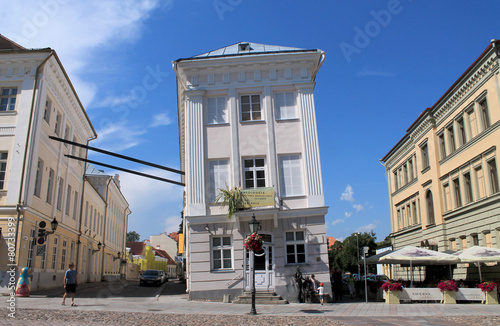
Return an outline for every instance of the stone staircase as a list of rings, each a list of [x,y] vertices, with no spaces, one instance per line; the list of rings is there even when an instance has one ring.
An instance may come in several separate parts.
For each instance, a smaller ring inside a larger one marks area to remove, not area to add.
[[[282,297],[273,292],[262,292],[258,291],[260,292],[256,292],[255,299],[256,304],[288,304],[288,301],[283,299]],[[238,304],[251,304],[252,298],[251,292],[243,292],[245,293],[232,302]]]

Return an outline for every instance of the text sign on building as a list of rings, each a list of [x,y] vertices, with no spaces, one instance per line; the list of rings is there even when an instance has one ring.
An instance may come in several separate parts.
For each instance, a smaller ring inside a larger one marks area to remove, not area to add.
[[[244,189],[242,192],[248,200],[248,203],[244,205],[244,208],[258,207],[275,206],[275,193],[273,187],[265,187],[267,188]]]

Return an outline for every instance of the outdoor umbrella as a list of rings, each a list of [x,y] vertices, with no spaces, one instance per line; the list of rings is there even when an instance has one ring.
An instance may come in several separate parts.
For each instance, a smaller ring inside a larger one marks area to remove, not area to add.
[[[454,256],[444,253],[426,249],[412,246],[408,246],[401,249],[392,252],[380,258],[380,261],[385,264],[405,264],[409,263],[411,271],[411,288],[413,285],[413,264],[422,265],[429,265],[440,264],[447,265],[458,262],[458,257]]]
[[[473,246],[473,247],[457,252],[451,255],[459,258],[460,263],[477,263],[479,271],[480,281],[482,284],[481,262],[496,262],[500,261],[500,249],[487,247]]]

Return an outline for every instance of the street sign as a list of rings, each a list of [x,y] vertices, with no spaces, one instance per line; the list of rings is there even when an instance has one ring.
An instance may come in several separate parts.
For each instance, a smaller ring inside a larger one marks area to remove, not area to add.
[[[45,238],[41,237],[42,238],[38,238],[37,242],[39,245],[43,245],[45,242]]]
[[[45,254],[45,245],[38,245],[37,248],[37,256],[44,256]]]

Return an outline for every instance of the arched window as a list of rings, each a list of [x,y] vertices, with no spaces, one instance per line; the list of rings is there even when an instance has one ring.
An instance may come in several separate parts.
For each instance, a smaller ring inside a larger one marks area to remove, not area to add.
[[[435,223],[435,221],[433,203],[432,193],[429,189],[426,194],[427,215],[428,225],[436,224]]]

